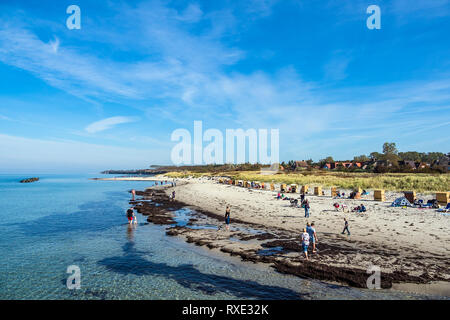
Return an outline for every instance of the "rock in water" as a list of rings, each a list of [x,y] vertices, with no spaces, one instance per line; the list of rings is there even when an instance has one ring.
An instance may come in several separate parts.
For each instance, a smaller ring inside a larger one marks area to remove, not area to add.
[[[34,178],[29,178],[21,180],[20,183],[29,183],[34,182],[39,180],[39,178],[37,177],[32,177]]]

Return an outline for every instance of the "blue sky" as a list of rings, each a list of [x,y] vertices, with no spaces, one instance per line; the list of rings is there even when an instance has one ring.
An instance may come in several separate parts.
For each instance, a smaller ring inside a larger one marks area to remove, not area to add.
[[[321,159],[331,154],[336,159],[350,159],[357,155],[380,151],[384,141],[395,141],[400,151],[450,151],[450,1],[438,0],[416,1],[277,1],[273,0],[227,1],[59,1],[4,0],[0,4],[0,172],[94,171],[112,168],[144,168],[152,164],[171,164],[170,151],[176,143],[170,141],[170,135],[177,128],[193,129],[193,120],[202,120],[204,129],[280,129],[280,160]],[[381,30],[370,30],[366,27],[367,7],[373,3],[381,8]],[[66,8],[73,3],[81,7],[81,30],[68,30]]]

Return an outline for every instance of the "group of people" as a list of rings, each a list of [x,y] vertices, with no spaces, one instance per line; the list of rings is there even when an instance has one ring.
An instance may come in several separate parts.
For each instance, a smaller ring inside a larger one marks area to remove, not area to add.
[[[126,214],[128,220],[128,224],[137,224],[137,218],[134,212],[135,208],[133,207],[129,207],[131,208],[127,209]],[[169,201],[174,201],[175,199],[176,193],[174,189],[171,194],[169,196]],[[130,191],[132,195],[132,201],[135,201],[136,192],[134,188]],[[170,183],[172,183],[172,187],[173,186],[177,183],[174,181]],[[161,184],[163,183],[161,180]],[[152,196],[154,195],[152,192]],[[166,181],[165,181],[166,183],[168,182]]]
[[[362,213],[367,211],[365,206],[363,205],[365,204],[362,204],[356,207],[351,211],[356,212]]]
[[[312,223],[307,223],[307,227],[303,229],[303,232],[301,236],[302,249],[303,253],[304,254],[306,259],[309,260],[308,255],[308,249],[311,242],[312,246],[312,253],[316,253],[317,252],[316,247],[317,241],[318,243],[317,235],[315,230],[315,226],[314,222]]]
[[[277,200],[281,199],[284,200],[290,200],[291,205],[297,207],[304,208],[305,212],[305,218],[309,218],[310,214],[310,204],[308,200],[309,199],[306,199],[305,195],[303,192],[300,196],[300,207],[298,204],[298,199],[286,197],[283,193],[278,192],[277,196]]]
[[[338,190],[335,198],[345,198],[345,192],[342,192],[342,193]],[[349,196],[348,198],[350,199],[354,199],[358,192],[354,191],[352,191]],[[362,190],[362,194],[361,192],[360,196],[370,195],[368,194],[370,193],[365,190]]]
[[[312,253],[317,253],[316,245],[318,241],[317,235],[314,222],[310,223],[307,223],[306,228],[303,228],[303,232],[301,236],[301,241],[302,251],[306,259],[309,260],[308,253],[308,249],[312,244]],[[310,206],[309,202],[306,198],[304,192],[300,196],[301,205],[305,210],[305,218],[310,218]],[[127,211],[128,225],[137,224],[137,218],[134,212],[135,207],[130,207]],[[230,218],[231,208],[227,204],[225,212],[225,227],[227,231],[230,231]],[[342,232],[344,235],[346,231],[350,236],[349,224],[346,218],[344,218],[344,229]],[[362,203],[361,205],[356,208],[359,212],[365,212],[366,209]],[[176,194],[174,190],[169,196],[170,201],[174,200]],[[286,198],[278,192],[277,198],[280,199]],[[134,201],[135,198],[135,192],[134,188],[131,192]],[[339,204],[335,203],[334,206],[339,209]],[[219,226],[218,230],[222,229]]]

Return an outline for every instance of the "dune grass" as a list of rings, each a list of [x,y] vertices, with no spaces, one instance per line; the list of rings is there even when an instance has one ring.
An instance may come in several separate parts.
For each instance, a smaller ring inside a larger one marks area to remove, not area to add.
[[[242,180],[268,182],[292,184],[329,187],[334,186],[347,189],[353,189],[359,187],[365,189],[383,189],[393,191],[402,191],[413,190],[417,192],[429,192],[450,191],[450,174],[423,174],[419,173],[415,174],[407,173],[388,173],[382,174],[366,173],[329,172],[323,171],[305,171],[301,173],[282,173],[267,175],[263,175],[258,171],[252,171],[201,173],[185,172],[171,172],[165,175],[176,178],[188,177],[215,176],[226,176],[235,179]]]

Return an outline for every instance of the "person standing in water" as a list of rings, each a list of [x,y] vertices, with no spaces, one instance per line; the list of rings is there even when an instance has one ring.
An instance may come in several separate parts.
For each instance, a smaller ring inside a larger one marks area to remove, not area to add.
[[[229,231],[230,229],[230,207],[228,204],[226,208],[225,218],[226,230]]]
[[[349,227],[348,220],[347,222],[346,218],[344,218],[345,223],[344,230],[342,232],[343,235],[345,232],[346,230],[349,236],[350,234]]]
[[[135,217],[133,207],[130,207],[127,211],[128,224],[129,223],[131,225],[133,221],[133,217]]]
[[[136,192],[135,189],[132,189],[131,191],[132,197],[132,201],[136,200],[135,199]]]

